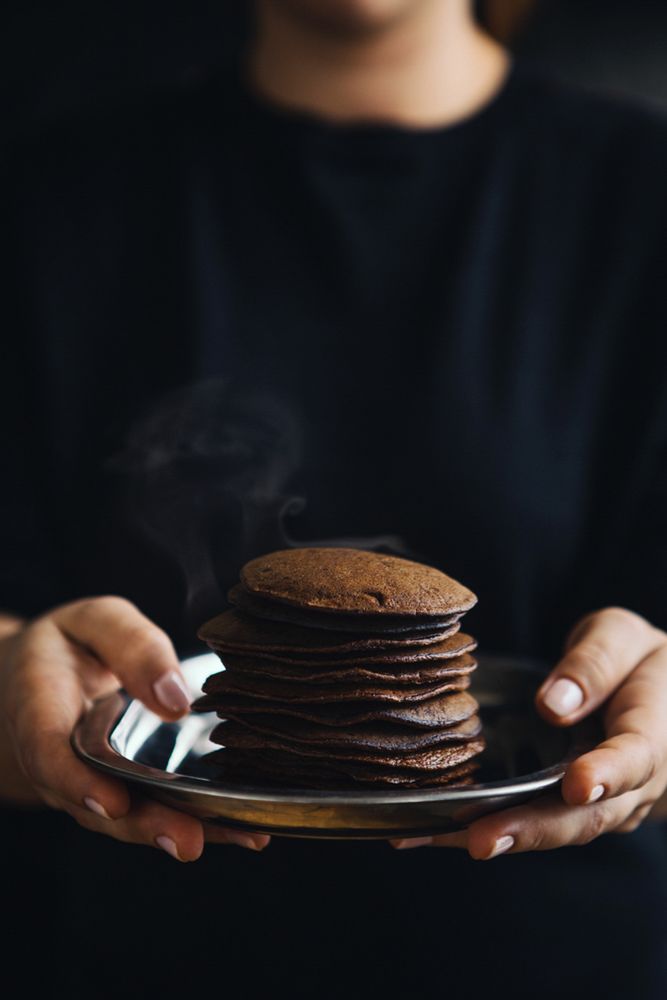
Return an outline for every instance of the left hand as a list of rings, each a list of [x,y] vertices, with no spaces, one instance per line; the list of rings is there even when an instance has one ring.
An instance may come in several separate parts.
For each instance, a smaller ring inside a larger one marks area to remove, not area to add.
[[[568,634],[564,655],[537,692],[536,708],[550,724],[570,727],[606,702],[603,717],[606,740],[569,764],[559,791],[529,803],[481,818],[461,832],[411,840],[390,840],[394,847],[449,846],[466,848],[473,859],[486,860],[501,854],[585,844],[606,832],[629,833],[637,828],[667,788],[667,633],[652,626],[647,620],[624,608],[610,607],[585,615]]]

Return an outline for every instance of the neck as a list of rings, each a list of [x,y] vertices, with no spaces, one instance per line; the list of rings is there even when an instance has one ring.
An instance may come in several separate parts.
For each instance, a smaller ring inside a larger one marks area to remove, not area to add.
[[[373,121],[408,126],[424,127],[450,124],[476,112],[498,92],[510,66],[507,53],[474,24],[467,0],[422,0],[388,23],[363,29],[335,30],[294,12],[288,3],[262,0],[257,5],[257,33],[248,55],[247,70],[250,85],[263,96],[285,108],[310,112],[333,122]]]

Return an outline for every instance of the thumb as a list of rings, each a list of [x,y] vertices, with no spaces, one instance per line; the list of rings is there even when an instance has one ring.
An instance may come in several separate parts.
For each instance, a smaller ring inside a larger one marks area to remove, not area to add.
[[[58,629],[68,638],[93,654],[99,663],[118,679],[131,696],[138,698],[149,708],[163,718],[172,720],[189,711],[190,697],[175,651],[167,635],[145,616],[129,601],[117,596],[105,596],[81,600],[55,609],[49,616]]]
[[[535,701],[538,711],[549,723],[569,726],[589,714],[611,696],[640,662],[660,645],[660,634],[644,618],[624,608],[609,607],[590,614],[581,619],[568,635],[564,655],[538,690]]]

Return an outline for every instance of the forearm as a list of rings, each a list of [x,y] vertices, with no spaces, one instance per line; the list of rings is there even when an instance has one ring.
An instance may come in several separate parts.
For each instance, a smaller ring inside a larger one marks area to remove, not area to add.
[[[20,805],[39,805],[41,801],[24,775],[17,761],[7,728],[3,689],[0,683],[0,803]],[[5,650],[11,637],[23,626],[23,619],[9,613],[0,612],[0,674],[3,668],[3,661]]]

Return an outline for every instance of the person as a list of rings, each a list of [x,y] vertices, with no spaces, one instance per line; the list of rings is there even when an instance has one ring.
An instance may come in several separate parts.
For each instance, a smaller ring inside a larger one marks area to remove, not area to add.
[[[667,786],[667,617],[664,598],[667,567],[667,387],[664,338],[665,125],[658,115],[575,92],[521,68],[475,23],[468,0],[258,0],[256,33],[236,68],[170,98],[88,117],[15,144],[2,166],[10,216],[4,239],[6,356],[2,398],[6,431],[0,664],[2,792],[7,804],[47,804],[54,812],[12,811],[5,877],[21,919],[48,947],[52,980],[75,995],[177,989],[195,979],[203,988],[243,975],[251,996],[277,984],[327,997],[348,986],[400,996],[440,988],[475,997],[498,983],[498,968],[519,969],[514,994],[664,996],[667,845],[660,823],[643,823]],[[543,657],[553,665],[535,703],[548,722],[566,727],[604,706],[603,742],[570,764],[559,793],[477,820],[463,833],[425,839],[429,845],[467,850],[425,851],[423,838],[387,844],[291,842],[254,831],[214,830],[82,764],[70,747],[71,729],[93,699],[121,686],[167,720],[189,710],[179,656],[195,648],[182,577],[156,542],[172,538],[197,566],[207,545],[219,553],[218,582],[234,579],[239,494],[217,482],[205,511],[210,534],[190,530],[194,507],[171,485],[194,458],[226,476],[247,453],[258,463],[238,481],[307,498],[292,527],[304,539],[397,532],[415,552],[475,589],[480,598],[469,625],[484,648]],[[194,867],[168,869],[159,856],[113,842],[148,845]],[[234,855],[205,844],[206,839],[254,849]],[[29,883],[34,910],[23,915],[22,891]]]

